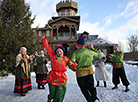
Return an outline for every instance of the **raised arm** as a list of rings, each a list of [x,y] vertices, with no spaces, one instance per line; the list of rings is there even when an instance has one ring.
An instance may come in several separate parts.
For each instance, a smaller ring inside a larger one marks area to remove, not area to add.
[[[41,40],[45,48],[48,53],[49,57],[52,57],[54,54],[54,52],[49,45],[46,39],[45,38],[44,36]]]
[[[99,54],[98,50],[96,50],[93,46],[93,42],[90,42],[91,49],[94,53],[94,58],[98,58],[100,54]]]

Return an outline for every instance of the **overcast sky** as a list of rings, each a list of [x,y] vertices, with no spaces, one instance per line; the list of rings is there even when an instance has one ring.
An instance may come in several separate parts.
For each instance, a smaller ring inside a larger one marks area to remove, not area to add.
[[[115,43],[117,43],[120,41],[123,43],[125,51],[127,50],[127,46],[126,41],[127,43],[127,38],[132,34],[137,34],[138,30],[138,0],[72,0],[78,3],[78,11],[77,15],[80,15],[81,17],[80,21],[80,25],[78,33],[81,33],[85,31],[89,32],[90,35],[97,34],[100,36],[98,37],[106,38],[106,39]],[[44,27],[45,25],[51,17],[56,15],[56,4],[61,1],[64,1],[62,0],[24,0],[27,1],[25,2],[30,4],[30,9],[33,15],[36,15],[36,18],[33,25],[32,26],[33,28],[37,26],[40,27]]]

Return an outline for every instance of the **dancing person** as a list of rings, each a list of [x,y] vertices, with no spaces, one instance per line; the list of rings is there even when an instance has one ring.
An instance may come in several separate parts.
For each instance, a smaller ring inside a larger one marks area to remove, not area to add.
[[[82,37],[81,37],[76,41],[78,42],[75,42],[77,50],[74,52],[72,56],[70,62],[71,60],[70,64],[72,62],[76,62],[77,64],[76,69],[71,69],[74,71],[76,71],[77,81],[78,84],[81,90],[81,91],[88,102],[94,102],[99,101],[98,97],[97,96],[97,92],[95,87],[94,86],[94,81],[93,74],[94,72],[92,66],[93,58],[97,58],[99,57],[99,53],[98,50],[94,49],[93,44],[94,43],[90,42],[91,50],[90,50],[84,47],[86,46],[85,43],[85,39]]]
[[[65,51],[65,50],[62,44],[58,44],[54,51],[51,49],[46,39],[45,38],[44,36],[42,39],[41,39],[44,46],[47,51],[51,61],[51,70],[48,74],[47,77],[49,88],[48,102],[63,102],[64,97],[66,92],[66,89],[67,77],[65,73],[67,71],[66,66],[67,66],[69,62],[69,58],[63,55]],[[77,63],[74,63],[70,66],[73,68],[75,68],[76,64]]]
[[[113,74],[112,81],[114,85],[115,86],[111,89],[115,90],[113,89],[118,89],[118,85],[120,82],[120,77],[123,84],[125,87],[125,92],[128,92],[129,90],[128,86],[129,86],[130,83],[129,82],[126,76],[126,73],[125,73],[123,60],[124,54],[122,51],[119,51],[119,46],[115,46],[114,48],[115,52],[114,53],[109,55],[110,60],[112,63],[113,69],[112,74],[113,72],[112,76]]]

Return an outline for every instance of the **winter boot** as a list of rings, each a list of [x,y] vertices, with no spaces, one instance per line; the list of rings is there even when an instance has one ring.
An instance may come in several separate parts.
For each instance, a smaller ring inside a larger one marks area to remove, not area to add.
[[[104,87],[107,87],[106,81],[104,81]]]
[[[118,89],[118,86],[116,84],[112,89],[112,90],[117,89]]]
[[[128,86],[126,86],[125,92],[128,92],[129,90]]]
[[[97,87],[99,87],[99,81],[97,81]]]
[[[21,96],[25,96],[27,94],[23,93],[20,93]]]
[[[99,98],[96,98],[94,102],[100,102]]]
[[[42,89],[45,89],[44,85],[42,85]]]
[[[51,102],[51,100],[46,101],[49,102]]]
[[[38,89],[41,89],[40,84],[38,84]]]

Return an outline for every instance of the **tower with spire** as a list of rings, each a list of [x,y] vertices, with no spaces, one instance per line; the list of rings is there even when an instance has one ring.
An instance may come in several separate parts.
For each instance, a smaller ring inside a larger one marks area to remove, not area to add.
[[[48,22],[44,28],[39,28],[37,29],[38,41],[40,41],[41,36],[45,36],[49,43],[51,47],[51,48],[55,49],[56,46],[60,43],[62,43],[64,48],[65,48],[65,55],[69,57],[71,57],[73,52],[75,51],[75,47],[74,42],[78,41],[77,40],[77,32],[79,29],[80,20],[80,16],[77,16],[78,7],[77,3],[71,0],[61,0],[60,2],[56,4],[56,6],[57,16],[52,16],[50,20]],[[42,49],[44,47],[40,43],[38,49]]]

